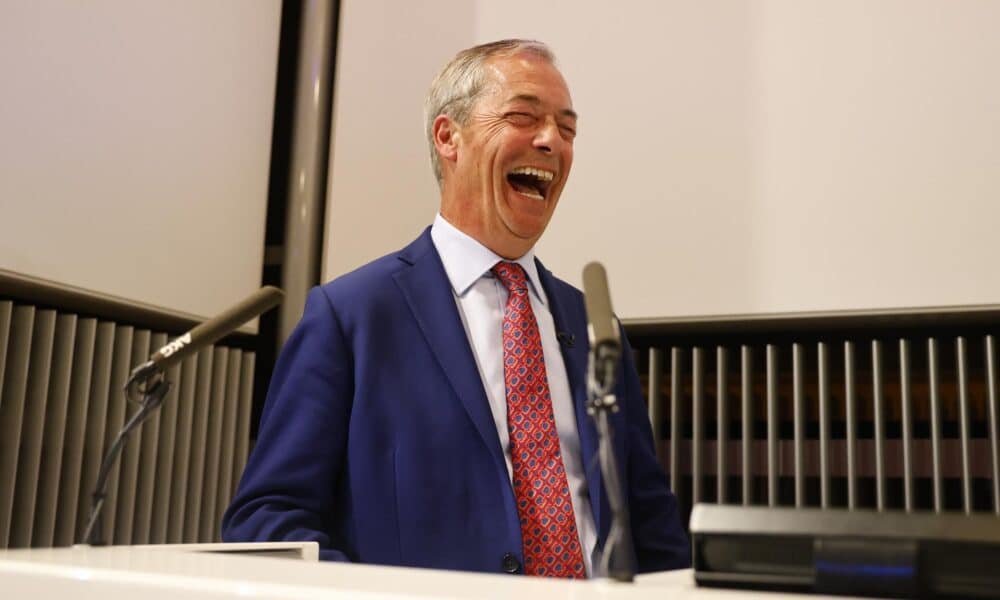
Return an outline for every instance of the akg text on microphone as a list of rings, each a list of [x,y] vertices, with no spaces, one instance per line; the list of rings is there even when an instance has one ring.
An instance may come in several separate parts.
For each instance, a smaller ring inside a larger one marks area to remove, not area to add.
[[[156,371],[164,371],[205,347],[209,346],[235,330],[244,323],[277,305],[282,301],[284,294],[281,290],[273,286],[264,286],[240,302],[213,318],[198,325],[183,335],[171,341],[153,353],[149,360],[136,368],[131,375],[133,379],[149,375]]]

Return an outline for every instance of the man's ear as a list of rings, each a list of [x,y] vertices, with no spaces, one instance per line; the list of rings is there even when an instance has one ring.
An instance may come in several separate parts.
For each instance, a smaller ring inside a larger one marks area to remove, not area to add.
[[[459,129],[455,121],[446,115],[438,115],[433,122],[432,130],[434,143],[442,162],[455,162],[457,159],[459,146],[461,142],[461,137]]]

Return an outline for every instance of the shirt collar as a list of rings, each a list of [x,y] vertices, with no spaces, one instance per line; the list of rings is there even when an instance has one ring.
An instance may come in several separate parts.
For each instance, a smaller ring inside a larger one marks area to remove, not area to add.
[[[507,260],[498,255],[473,238],[458,229],[438,213],[431,228],[432,241],[441,259],[447,276],[456,295],[461,297],[483,276],[494,278],[491,268],[499,262]],[[546,299],[539,277],[534,257],[533,248],[516,260],[508,261],[518,263],[524,268],[533,293],[545,305]]]

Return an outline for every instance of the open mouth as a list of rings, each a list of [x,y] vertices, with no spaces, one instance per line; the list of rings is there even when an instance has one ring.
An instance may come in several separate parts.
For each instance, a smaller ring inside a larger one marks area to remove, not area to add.
[[[519,167],[509,171],[506,177],[508,181],[515,191],[525,196],[539,200],[544,200],[555,176],[553,172],[543,169],[532,167]]]

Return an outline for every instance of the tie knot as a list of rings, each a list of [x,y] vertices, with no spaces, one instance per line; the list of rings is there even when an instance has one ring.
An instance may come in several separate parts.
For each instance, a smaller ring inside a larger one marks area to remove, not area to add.
[[[522,266],[516,263],[508,262],[499,262],[491,269],[494,274],[511,294],[518,292],[525,292],[527,289],[525,272]]]

